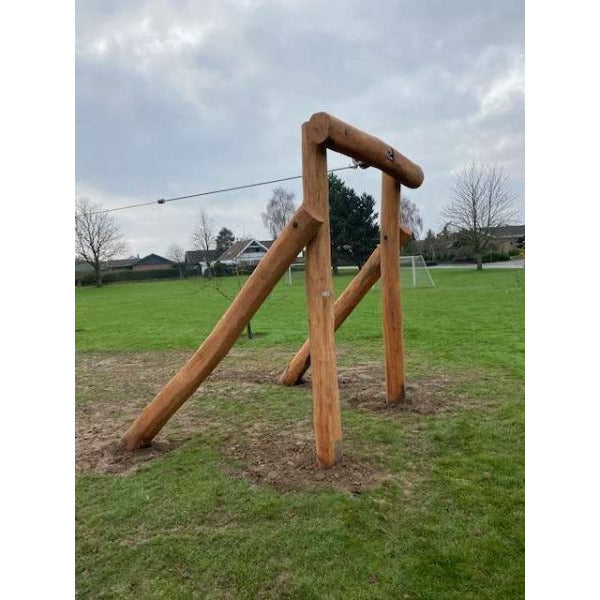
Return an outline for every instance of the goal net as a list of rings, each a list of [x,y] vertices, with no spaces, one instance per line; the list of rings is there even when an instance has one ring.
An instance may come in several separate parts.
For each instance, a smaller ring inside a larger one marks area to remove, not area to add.
[[[427,267],[422,255],[406,256],[401,255],[399,260],[400,264],[401,283],[402,289],[411,288],[434,287],[434,282],[429,269]]]

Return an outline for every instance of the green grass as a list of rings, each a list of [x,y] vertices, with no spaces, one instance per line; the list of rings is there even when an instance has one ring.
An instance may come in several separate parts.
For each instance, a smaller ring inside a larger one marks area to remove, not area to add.
[[[344,444],[356,455],[372,459],[391,476],[373,490],[357,494],[326,489],[283,491],[231,477],[222,452],[229,433],[218,429],[194,437],[174,451],[125,476],[86,474],[77,476],[77,590],[80,598],[501,598],[518,598],[524,595],[524,420],[523,397],[524,355],[524,303],[523,272],[508,270],[434,270],[435,289],[406,290],[403,296],[408,379],[442,373],[457,380],[448,392],[471,401],[436,415],[405,414],[395,417],[343,407]],[[76,290],[76,344],[80,356],[90,352],[126,352],[195,348],[224,311],[228,302],[203,279],[126,284]],[[225,402],[217,395],[192,400],[196,410],[242,434],[251,423],[295,423],[311,419],[310,390],[261,383],[238,402]],[[280,284],[253,320],[254,329],[263,335],[252,341],[241,339],[237,349],[264,361],[266,356],[288,355],[306,336],[305,293],[300,273],[291,287]],[[375,288],[337,334],[341,364],[381,360],[380,292]],[[348,285],[349,274],[335,278],[336,292]],[[233,294],[238,283],[228,278],[221,283]],[[83,395],[78,402],[94,402]]]
[[[405,340],[408,348],[422,349],[452,363],[505,367],[523,375],[524,355],[524,305],[523,272],[519,270],[489,270],[478,273],[464,269],[434,271],[436,288],[405,289],[403,296],[405,323]],[[211,330],[228,305],[228,300],[204,279],[120,284],[101,288],[85,287],[76,289],[76,347],[80,350],[125,351],[176,349],[194,349]],[[280,282],[253,319],[253,328],[264,335],[249,343],[255,346],[297,343],[307,335],[306,304],[302,273],[296,273],[292,287]],[[369,293],[336,335],[340,342],[381,339],[380,308],[380,291],[377,287]],[[238,284],[234,278],[223,278],[219,283],[230,297],[234,297]],[[353,275],[348,274],[334,278],[336,293],[342,292]]]

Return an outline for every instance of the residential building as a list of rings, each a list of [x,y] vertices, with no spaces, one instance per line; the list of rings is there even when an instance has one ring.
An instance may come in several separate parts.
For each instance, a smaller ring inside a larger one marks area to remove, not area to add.
[[[268,251],[268,247],[260,241],[252,239],[237,240],[233,245],[219,256],[218,261],[225,266],[242,265],[247,266],[256,265]]]
[[[130,257],[125,259],[107,260],[103,267],[103,270],[113,271],[132,270],[135,264],[140,260],[138,255],[137,257]]]
[[[191,251],[186,251],[184,261],[186,273],[202,275],[206,269],[209,263],[211,264],[217,260],[220,253],[216,250],[193,250]]]
[[[171,260],[153,253],[152,253],[139,260],[132,266],[132,269],[137,271],[142,270],[165,270],[172,269],[177,267],[177,263]]]
[[[508,225],[491,228],[488,231],[493,240],[494,244],[500,252],[509,252],[510,250],[524,248],[525,236],[525,225]]]
[[[152,253],[140,259],[139,256],[122,259],[111,259],[101,264],[101,271],[108,272],[140,270],[160,270],[171,269],[177,267],[176,263],[159,255]],[[80,259],[76,259],[75,264],[75,269],[76,273],[92,272],[93,268],[87,263]]]

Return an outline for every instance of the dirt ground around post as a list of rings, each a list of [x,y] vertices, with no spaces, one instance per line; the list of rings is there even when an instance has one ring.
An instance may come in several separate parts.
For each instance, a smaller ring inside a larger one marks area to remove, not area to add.
[[[162,351],[131,353],[82,353],[76,357],[76,468],[78,472],[95,472],[123,475],[174,450],[195,436],[216,432],[229,443],[223,445],[224,467],[234,476],[241,477],[255,484],[263,484],[286,490],[324,487],[358,492],[374,486],[390,475],[376,463],[344,450],[344,460],[332,469],[322,470],[316,467],[312,423],[309,418],[282,426],[267,422],[245,423],[241,432],[238,425],[218,420],[203,411],[200,403],[189,402],[175,414],[150,447],[134,452],[121,452],[119,441],[125,430],[189,356],[189,352]],[[375,362],[366,362],[338,369],[342,410],[370,411],[382,418],[401,418],[407,414],[431,415],[469,404],[468,400],[448,393],[449,387],[458,383],[456,378],[442,375],[407,382],[408,405],[390,406],[385,403],[383,366]],[[255,392],[258,385],[275,384],[284,364],[281,353],[271,348],[251,352],[234,350],[200,388],[200,394],[214,392],[234,402],[243,400],[244,394]],[[310,372],[299,388],[310,388]]]

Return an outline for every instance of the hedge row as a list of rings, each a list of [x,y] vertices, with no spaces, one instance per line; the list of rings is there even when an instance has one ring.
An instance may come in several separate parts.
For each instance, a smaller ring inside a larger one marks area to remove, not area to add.
[[[432,265],[440,262],[447,263],[473,263],[477,261],[473,256],[459,255],[450,255],[438,254],[435,261],[430,260],[425,256],[426,265]],[[508,261],[512,258],[509,253],[494,251],[488,251],[482,257],[482,263]]]
[[[482,261],[484,263],[491,262],[495,262],[508,261],[512,258],[508,253],[502,252],[491,252],[484,255]]]
[[[235,266],[233,265],[226,265],[220,262],[216,262],[211,265],[210,271],[206,269],[203,275],[205,277],[215,277],[243,275],[249,275],[255,270],[257,265],[251,265],[253,264]],[[303,271],[305,267],[303,263],[291,265],[292,272]],[[197,270],[187,270],[186,276],[198,276],[199,274]]]
[[[106,272],[102,274],[102,279],[103,283],[114,283],[118,282],[170,278],[179,278],[179,269],[164,269],[162,270],[130,270]],[[96,285],[96,279],[95,273],[87,272],[75,275],[75,285]]]

